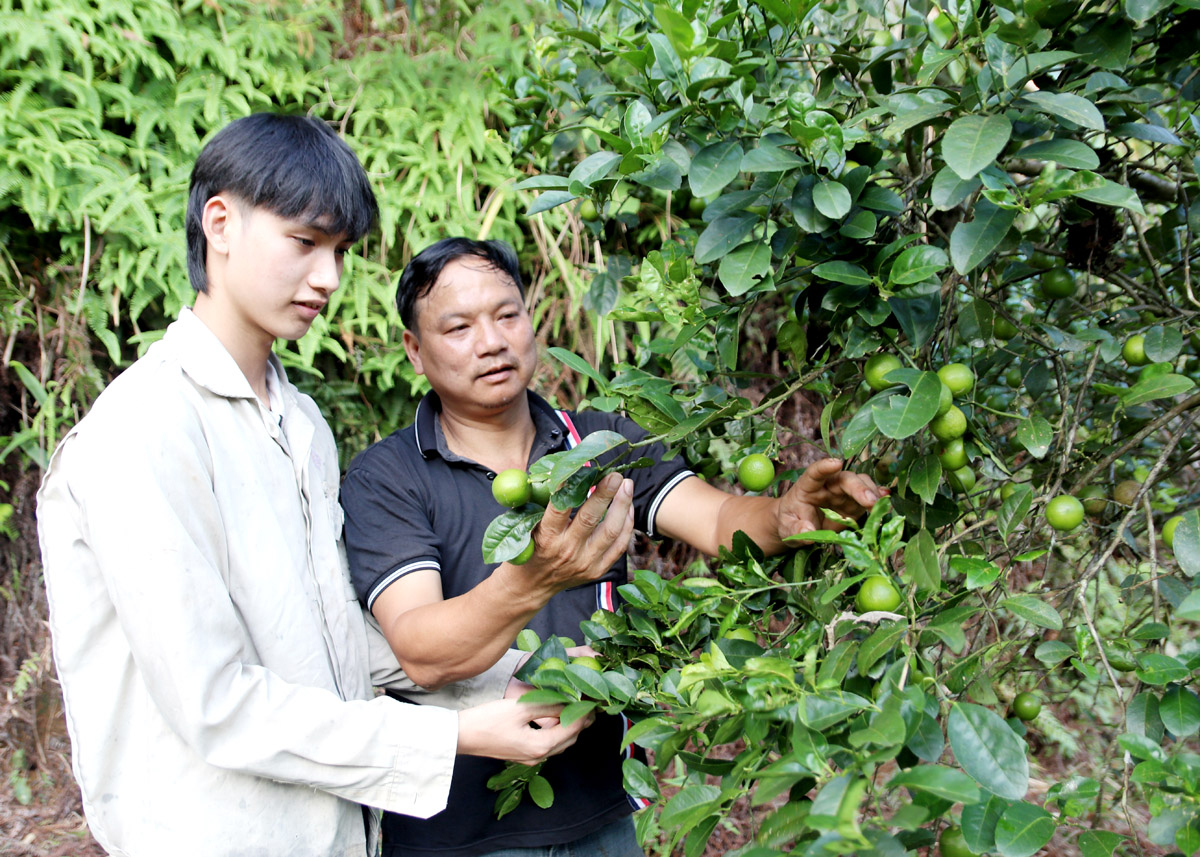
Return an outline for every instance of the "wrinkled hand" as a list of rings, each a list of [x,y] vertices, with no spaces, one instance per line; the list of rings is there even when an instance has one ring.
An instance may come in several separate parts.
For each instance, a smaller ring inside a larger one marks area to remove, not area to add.
[[[888,489],[878,486],[869,476],[842,470],[843,461],[828,458],[812,463],[781,499],[775,509],[779,538],[816,530],[842,530],[844,525],[827,517],[822,510],[830,509],[847,518],[856,519],[870,510],[878,500],[890,493]]]
[[[521,567],[523,578],[530,586],[541,586],[555,592],[596,580],[603,576],[626,551],[633,532],[633,482],[617,473],[610,473],[602,479],[586,502],[580,506],[573,518],[568,510],[559,510],[551,503],[533,533],[535,548],[532,558]]]
[[[568,726],[562,726],[558,718],[563,706],[526,704],[507,698],[459,711],[458,754],[488,757],[532,766],[560,753],[575,743],[580,732],[594,721],[591,715],[580,719]]]

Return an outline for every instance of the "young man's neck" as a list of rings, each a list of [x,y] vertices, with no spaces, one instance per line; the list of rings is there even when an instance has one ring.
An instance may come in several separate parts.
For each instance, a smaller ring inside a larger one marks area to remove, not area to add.
[[[443,403],[441,414],[441,426],[449,449],[456,454],[484,465],[497,472],[510,468],[526,468],[536,433],[535,427],[528,405],[527,397],[523,396],[504,410],[494,414],[473,414],[459,412]]]
[[[211,298],[206,293],[198,293],[192,311],[219,340],[238,365],[254,393],[266,406],[270,406],[267,382],[267,367],[273,341],[260,330],[251,330],[231,320],[227,314],[220,312]]]

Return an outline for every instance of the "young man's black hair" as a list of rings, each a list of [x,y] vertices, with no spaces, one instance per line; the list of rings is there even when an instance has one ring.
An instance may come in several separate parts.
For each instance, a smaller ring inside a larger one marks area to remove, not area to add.
[[[416,302],[429,293],[448,264],[465,256],[474,256],[502,274],[524,294],[524,285],[519,272],[519,264],[515,251],[506,242],[495,240],[475,240],[463,237],[453,237],[441,240],[424,249],[412,259],[404,269],[397,288],[396,302],[398,311],[405,328],[414,332]]]
[[[186,216],[187,259],[189,279],[196,292],[207,291],[206,242],[202,224],[203,209],[208,200],[222,192],[287,219],[306,219],[329,235],[343,235],[353,242],[366,233],[378,216],[378,207],[368,179],[354,152],[327,123],[314,118],[261,113],[244,117],[223,128],[204,148],[193,169]],[[279,157],[280,151],[292,153],[286,160]]]

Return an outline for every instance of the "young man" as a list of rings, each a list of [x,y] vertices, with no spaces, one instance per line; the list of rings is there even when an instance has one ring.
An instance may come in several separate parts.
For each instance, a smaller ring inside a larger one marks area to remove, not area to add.
[[[408,705],[373,694],[372,683],[407,686],[385,641],[369,628],[348,579],[340,542],[339,472],[332,434],[312,401],[289,383],[271,348],[275,340],[300,338],[340,284],[343,255],[376,218],[376,203],[366,175],[349,147],[323,122],[298,117],[254,115],[229,124],[206,145],[193,170],[187,215],[188,265],[197,300],[144,356],[112,383],[56,450],[39,493],[38,519],[57,669],[63,689],[75,769],[92,833],[106,850],[121,855],[373,855],[378,821],[362,805],[426,817],[444,808],[456,753],[520,760],[542,759],[572,743],[579,729],[558,724],[552,707],[527,707],[501,698],[512,670],[511,661],[439,698],[465,710]]]
[[[542,524],[535,532],[535,555],[526,566],[485,566],[481,551],[482,533],[501,508],[490,496],[489,481],[502,469],[527,466],[547,453],[568,448],[593,431],[609,428],[637,441],[647,434],[632,421],[610,414],[556,411],[528,389],[538,355],[515,256],[505,244],[454,238],[438,242],[415,257],[401,276],[396,300],[406,329],[402,340],[415,370],[427,376],[433,391],[419,404],[415,423],[362,453],[349,468],[342,494],[352,579],[411,678],[424,687],[437,687],[475,675],[503,656],[522,627],[579,640],[579,624],[597,609],[615,606],[615,587],[627,580],[624,557],[596,564],[591,585],[564,588],[537,567],[546,540]],[[482,854],[545,856],[549,847],[568,843],[576,854],[641,855],[628,816],[633,807],[621,788],[620,718],[599,718],[574,747],[542,767],[556,794],[553,806],[545,811],[527,802],[497,821],[486,781],[501,766],[479,759],[459,759],[446,811],[426,820],[384,816],[384,857],[436,853],[445,857],[471,857]],[[636,527],[652,536],[680,539],[712,555],[742,529],[767,551],[780,552],[784,536],[825,527],[821,507],[856,517],[885,493],[866,477],[841,471],[841,462],[826,460],[813,465],[781,499],[729,495],[694,477],[681,460],[664,461],[662,448],[641,451],[659,464],[637,471],[619,490],[632,491]],[[622,480],[610,473],[602,487],[609,491]]]

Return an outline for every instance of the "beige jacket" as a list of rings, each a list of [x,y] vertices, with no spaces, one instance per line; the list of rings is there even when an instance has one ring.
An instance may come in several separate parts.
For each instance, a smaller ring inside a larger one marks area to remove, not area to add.
[[[377,629],[370,627],[348,580],[340,539],[339,475],[333,436],[313,402],[288,383],[276,361],[282,416],[263,409],[233,359],[199,319],[187,309],[146,355],[112,383],[55,452],[38,496],[38,518],[57,671],[62,684],[75,771],[92,834],[112,854],[214,857],[221,855],[364,855],[369,847],[360,804],[426,818],[445,807],[457,742],[457,714],[444,708],[408,705],[372,694],[372,682],[411,688]],[[492,671],[431,700],[458,708],[501,696],[517,652]]]

